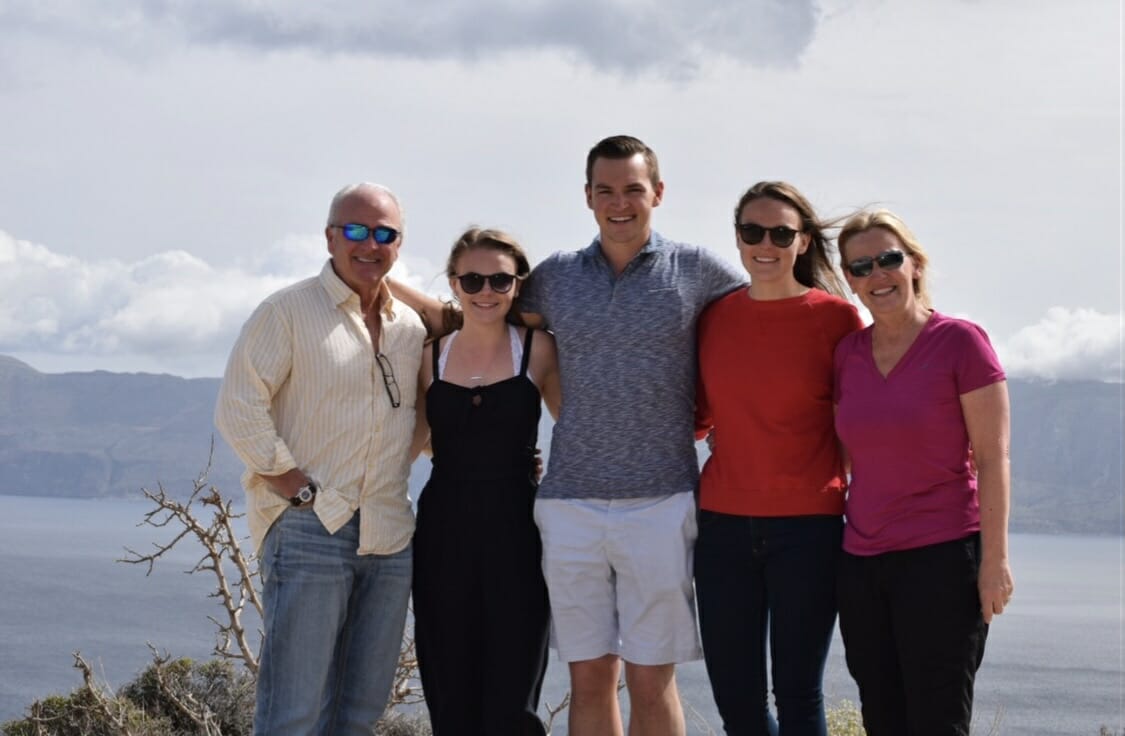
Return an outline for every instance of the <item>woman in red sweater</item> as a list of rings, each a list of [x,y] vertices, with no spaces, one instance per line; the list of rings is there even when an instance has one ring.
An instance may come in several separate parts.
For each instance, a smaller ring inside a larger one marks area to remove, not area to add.
[[[694,565],[703,645],[708,674],[727,735],[826,736],[822,676],[836,616],[835,577],[841,541],[846,471],[833,426],[833,351],[841,337],[864,326],[832,264],[830,239],[808,200],[795,187],[783,182],[759,182],[742,196],[735,211],[736,242],[752,284],[713,303],[700,319],[697,435],[712,435],[712,451],[701,477],[699,528]],[[777,711],[776,721],[767,703],[770,678]],[[767,677],[767,634],[772,665]]]

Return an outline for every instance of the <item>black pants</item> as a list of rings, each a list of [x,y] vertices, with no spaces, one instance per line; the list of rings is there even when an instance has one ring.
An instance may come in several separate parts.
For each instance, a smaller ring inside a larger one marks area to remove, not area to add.
[[[979,533],[963,539],[867,557],[842,553],[838,582],[840,628],[845,645],[847,665],[859,688],[864,725],[868,736],[968,736],[971,718],[974,680],[984,652],[987,629],[981,613],[977,585],[980,550]]]

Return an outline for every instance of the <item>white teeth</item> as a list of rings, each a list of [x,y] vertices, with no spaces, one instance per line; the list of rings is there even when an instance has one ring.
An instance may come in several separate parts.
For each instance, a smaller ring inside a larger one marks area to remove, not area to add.
[[[897,288],[893,286],[885,287],[886,288],[873,290],[872,289],[871,294],[875,296],[882,296],[893,292]]]
[[[631,217],[610,217],[609,220],[616,223],[621,223],[630,221],[633,218]]]
[[[371,259],[359,257],[356,257],[356,261],[357,260],[363,263],[367,263],[374,264],[380,262],[376,259]]]
[[[777,258],[772,258],[754,257],[753,261],[760,263],[775,263],[780,260]]]

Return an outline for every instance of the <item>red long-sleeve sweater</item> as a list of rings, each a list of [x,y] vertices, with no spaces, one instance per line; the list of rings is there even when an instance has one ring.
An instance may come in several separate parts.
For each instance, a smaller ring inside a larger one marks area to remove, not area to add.
[[[702,472],[700,505],[709,511],[748,516],[786,516],[843,513],[845,481],[844,467],[833,425],[833,350],[843,336],[863,326],[854,305],[816,288],[799,297],[770,301],[751,300],[744,288],[717,301],[701,316],[698,333],[700,366],[696,416],[697,436],[702,437],[713,428],[713,451]]]

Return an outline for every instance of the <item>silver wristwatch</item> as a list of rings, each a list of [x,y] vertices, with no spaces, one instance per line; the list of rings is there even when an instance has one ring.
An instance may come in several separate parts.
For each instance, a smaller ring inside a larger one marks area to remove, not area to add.
[[[300,488],[294,496],[290,498],[291,505],[299,507],[312,503],[318,491],[318,487],[315,482],[310,479],[305,485]]]

